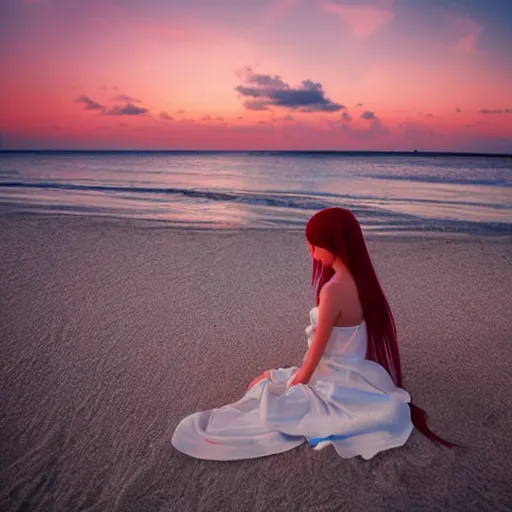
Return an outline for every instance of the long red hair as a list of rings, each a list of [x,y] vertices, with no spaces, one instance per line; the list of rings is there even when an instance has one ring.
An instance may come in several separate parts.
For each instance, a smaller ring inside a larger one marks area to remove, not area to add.
[[[311,245],[325,249],[338,256],[351,272],[357,287],[367,329],[368,343],[366,358],[376,362],[386,369],[397,387],[402,387],[402,371],[397,340],[396,327],[392,313],[373,266],[359,222],[350,210],[340,208],[327,208],[316,213],[308,222],[306,228],[306,238]],[[448,447],[460,446],[443,440],[428,428],[425,411],[410,402],[412,423],[420,432],[433,441]],[[334,274],[332,267],[325,267],[319,260],[314,260],[313,268],[312,285],[316,286],[316,301],[318,306],[320,291],[323,286]]]

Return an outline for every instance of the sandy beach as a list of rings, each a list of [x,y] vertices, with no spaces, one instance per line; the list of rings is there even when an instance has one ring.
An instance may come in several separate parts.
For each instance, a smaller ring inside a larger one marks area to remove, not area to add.
[[[371,460],[339,458],[332,447],[316,452],[304,445],[284,454],[249,461],[215,462],[194,460],[174,450],[170,441],[176,425],[187,414],[238,400],[252,379],[267,369],[299,364],[306,349],[305,329],[314,300],[310,258],[303,233],[255,230],[217,232],[170,229],[163,224],[63,216],[0,216],[0,366],[1,404],[0,511],[345,511],[503,511],[512,509],[512,373],[511,240],[501,239],[369,238],[368,247],[396,319],[405,385],[416,404],[428,411],[431,429],[446,439],[470,446],[468,451],[438,447],[415,430],[405,446],[376,456]]]

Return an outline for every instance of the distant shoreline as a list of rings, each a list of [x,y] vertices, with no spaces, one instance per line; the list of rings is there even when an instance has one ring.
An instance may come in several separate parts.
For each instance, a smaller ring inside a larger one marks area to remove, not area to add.
[[[0,149],[0,154],[88,154],[117,154],[121,153],[154,154],[203,154],[207,155],[216,154],[245,154],[257,156],[272,155],[280,155],[295,156],[307,155],[316,156],[399,156],[440,157],[479,157],[512,158],[512,153],[483,153],[428,151],[351,151],[329,150],[192,150],[170,149],[163,150],[157,149],[146,149],[142,150],[130,149]]]

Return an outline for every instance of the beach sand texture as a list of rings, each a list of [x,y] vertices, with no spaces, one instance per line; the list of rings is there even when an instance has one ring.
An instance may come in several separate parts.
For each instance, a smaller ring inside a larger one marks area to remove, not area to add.
[[[415,430],[406,445],[370,459],[341,459],[331,447],[316,452],[305,445],[284,454],[253,460],[230,462],[211,462],[192,459],[176,451],[170,442],[175,426],[187,414],[239,400],[251,380],[269,368],[299,364],[306,349],[305,329],[313,302],[310,258],[303,234],[279,231],[197,232],[164,228],[162,224],[74,217],[0,216],[0,372],[1,402],[0,511],[341,511],[503,511],[512,509],[512,377],[511,242],[476,240],[368,239],[371,255],[396,319],[406,388],[416,404],[428,411],[431,428],[442,437],[470,446],[470,451],[442,449]]]

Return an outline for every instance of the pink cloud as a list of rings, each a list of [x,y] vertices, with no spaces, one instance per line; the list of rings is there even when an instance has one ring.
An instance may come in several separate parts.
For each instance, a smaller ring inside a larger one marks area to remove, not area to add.
[[[456,16],[449,16],[458,37],[457,41],[454,43],[453,48],[458,51],[463,53],[472,54],[476,52],[478,48],[478,44],[482,30],[482,26],[473,20]]]
[[[370,36],[383,25],[393,19],[394,15],[392,9],[394,0],[381,0],[371,5],[367,4],[358,5],[334,3],[330,1],[323,3],[323,9],[339,17],[341,21],[344,25],[348,26],[353,36],[360,39],[364,39]]]

